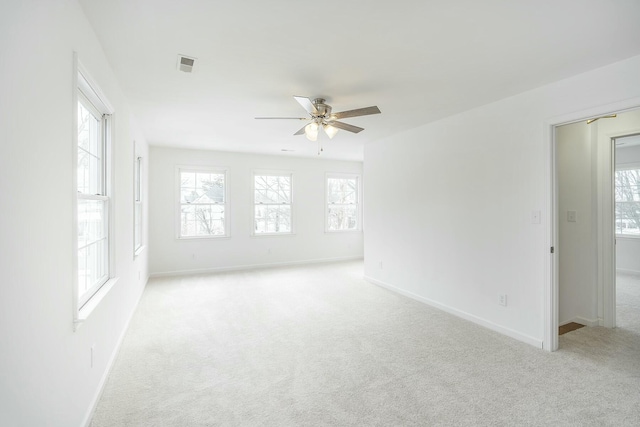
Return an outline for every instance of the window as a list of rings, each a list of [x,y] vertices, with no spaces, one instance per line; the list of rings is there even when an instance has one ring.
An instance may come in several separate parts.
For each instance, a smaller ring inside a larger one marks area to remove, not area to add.
[[[292,234],[293,230],[292,225],[292,173],[254,173],[254,235],[282,234]]]
[[[347,231],[360,230],[360,214],[359,191],[359,176],[349,175],[327,175],[326,186],[326,198],[327,202],[326,219],[326,227],[327,231]]]
[[[179,217],[178,238],[185,238],[228,237],[226,210],[227,212],[226,170],[210,170],[181,168],[178,172],[179,178]]]
[[[143,246],[143,238],[142,234],[143,226],[143,216],[142,193],[142,157],[137,155],[135,141],[134,144],[134,255],[137,255],[141,250]]]
[[[79,72],[78,77],[77,108],[77,155],[76,168],[77,214],[76,218],[77,240],[77,302],[80,310],[110,278],[110,252],[111,240],[110,217],[111,206],[110,187],[110,121],[109,109],[85,76]]]
[[[622,236],[631,236],[640,237],[640,167],[620,170],[615,171],[615,202],[616,234]]]

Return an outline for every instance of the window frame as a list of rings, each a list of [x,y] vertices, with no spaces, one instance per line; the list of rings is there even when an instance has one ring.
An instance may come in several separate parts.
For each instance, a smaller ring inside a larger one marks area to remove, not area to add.
[[[79,61],[76,52],[73,53],[72,118],[74,132],[72,133],[73,195],[72,212],[73,252],[73,315],[74,329],[75,331],[94,309],[118,280],[116,276],[114,249],[114,225],[113,214],[114,210],[113,161],[113,130],[115,126],[114,110],[100,89],[88,72]],[[79,277],[79,236],[80,225],[78,211],[80,200],[96,200],[104,203],[103,233],[106,243],[102,260],[106,273],[88,289],[81,291]],[[82,193],[78,191],[78,177],[79,141],[78,129],[79,125],[78,117],[80,104],[99,120],[100,126],[99,136],[101,145],[101,165],[99,190],[96,194]]]
[[[177,240],[208,239],[225,239],[230,237],[229,193],[228,190],[229,186],[228,179],[228,169],[223,167],[200,166],[186,165],[180,165],[175,167],[175,184],[176,192],[175,199],[176,203],[175,220],[175,237]],[[181,186],[181,172],[194,173],[222,174],[224,177],[224,185],[223,189],[224,199],[224,203],[215,203],[213,204],[223,206],[224,212],[224,234],[218,235],[188,236],[190,235],[183,236],[181,233],[182,215]]]
[[[251,178],[251,199],[252,203],[251,224],[251,237],[257,237],[291,236],[296,234],[295,226],[294,197],[294,172],[287,170],[272,170],[258,169],[252,171]],[[289,203],[273,204],[266,204],[277,206],[288,205],[290,208],[290,230],[281,232],[265,232],[261,233],[257,232],[256,207],[266,205],[263,203],[256,203],[256,176],[266,176],[289,177]]]
[[[615,174],[620,171],[632,170],[636,170],[640,171],[640,162],[634,162],[632,163],[627,163],[616,166],[614,172],[613,186],[614,208],[614,230],[616,238],[629,239],[640,239],[640,235],[619,233],[617,223],[618,225],[618,218],[616,214],[617,207],[618,203],[636,203],[640,206],[640,201],[630,201],[620,202],[616,200],[616,178]]]
[[[133,150],[134,158],[133,169],[134,173],[133,182],[133,204],[134,208],[133,213],[133,225],[134,229],[133,240],[133,248],[134,258],[138,256],[144,249],[144,203],[143,164],[143,157],[138,152],[138,144],[133,140]]]
[[[324,205],[325,217],[324,223],[325,233],[347,233],[362,232],[363,228],[362,223],[362,178],[360,174],[327,172],[325,175]],[[329,222],[330,217],[329,212],[330,207],[329,200],[329,179],[356,179],[356,215],[357,227],[352,229],[338,230],[330,229]]]

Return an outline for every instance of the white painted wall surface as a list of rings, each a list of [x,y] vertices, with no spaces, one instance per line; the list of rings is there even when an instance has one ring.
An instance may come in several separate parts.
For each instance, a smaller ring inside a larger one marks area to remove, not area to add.
[[[365,275],[372,280],[534,345],[541,345],[544,335],[545,264],[549,253],[550,220],[547,216],[548,125],[577,112],[640,97],[640,55],[633,58],[505,99],[369,144],[365,147],[366,203]],[[531,224],[532,211],[543,211],[542,224]],[[508,294],[507,307],[498,305],[498,293]]]
[[[597,215],[595,186],[596,172],[597,141],[593,131],[597,129],[598,121],[588,125],[585,121],[558,127],[556,133],[556,159],[558,195],[558,217],[559,237],[557,248],[559,267],[559,325],[574,322],[590,325],[598,325],[597,240],[596,215]],[[569,220],[568,212],[576,212],[575,222]]]
[[[135,131],[122,95],[92,30],[76,1],[32,1],[11,0],[2,2],[0,16],[0,270],[3,274],[0,289],[0,426],[81,426],[87,421],[112,357],[146,282],[147,274],[147,251],[133,259],[133,140],[136,139],[144,155],[146,148],[144,138]],[[72,54],[74,50],[115,109],[114,153],[115,169],[115,262],[119,281],[76,333],[73,327],[73,242],[72,221],[74,193],[73,134],[72,104],[73,84]],[[90,348],[95,347],[92,368]]]
[[[363,232],[326,233],[324,228],[325,214],[325,174],[330,172],[362,174],[362,163],[331,160],[244,154],[236,153],[151,147],[150,164],[150,269],[152,274],[170,274],[180,272],[214,271],[256,266],[279,265],[301,262],[356,258],[363,257]],[[230,238],[216,239],[176,239],[176,166],[181,166],[221,167],[227,169],[230,228]],[[266,170],[293,171],[293,209],[295,234],[278,236],[252,236],[252,188],[253,170]]]
[[[621,272],[640,274],[640,238],[626,237],[617,236],[616,241],[616,269]],[[633,146],[629,147],[616,149],[616,166],[633,165],[640,165],[640,146]],[[636,114],[637,124],[640,125],[640,114]]]

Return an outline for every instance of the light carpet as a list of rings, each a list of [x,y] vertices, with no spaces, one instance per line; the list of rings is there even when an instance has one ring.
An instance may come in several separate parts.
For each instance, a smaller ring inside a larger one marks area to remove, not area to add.
[[[640,422],[640,334],[628,329],[583,328],[560,337],[561,350],[548,353],[363,281],[362,262],[330,264],[150,280],[136,311],[93,418],[92,426],[455,426],[567,425],[576,426],[637,426]]]

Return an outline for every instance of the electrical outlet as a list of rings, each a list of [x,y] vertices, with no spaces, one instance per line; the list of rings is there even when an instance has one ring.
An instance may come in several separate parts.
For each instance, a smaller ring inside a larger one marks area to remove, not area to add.
[[[379,261],[379,269],[383,270],[381,269],[383,269],[383,262],[381,261]]]
[[[503,306],[507,306],[507,294],[503,294],[502,293],[498,294],[498,301],[499,305]]]

